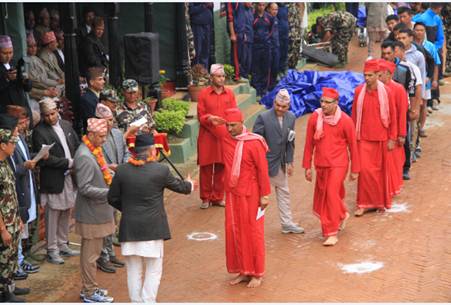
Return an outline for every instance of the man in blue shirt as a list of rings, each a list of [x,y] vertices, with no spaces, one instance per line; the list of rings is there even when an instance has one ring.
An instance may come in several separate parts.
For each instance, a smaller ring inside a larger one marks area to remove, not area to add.
[[[279,21],[277,16],[278,14],[278,7],[277,3],[273,2],[268,4],[267,9],[268,13],[274,18],[273,31],[271,37],[271,62],[269,86],[269,90],[272,90],[275,86],[277,82],[277,76],[279,71],[280,65],[280,44]]]
[[[189,8],[190,22],[193,33],[194,39],[194,45],[196,53],[193,64],[201,64],[207,69],[209,68],[210,46],[210,42],[211,32],[213,24],[213,3],[190,3]]]
[[[289,31],[288,16],[288,7],[286,3],[278,3],[278,11],[277,15],[278,23],[279,37],[280,49],[279,72],[283,72],[287,70],[288,58]]]
[[[439,55],[441,62],[443,62],[442,51],[443,53],[444,37],[444,32],[443,23],[441,19],[440,14],[444,3],[431,3],[431,7],[427,9],[424,13],[420,14],[414,16],[413,21],[416,22],[422,22],[426,25],[426,29],[427,39],[428,40],[434,43]],[[442,65],[440,65],[439,70],[439,79],[443,78],[442,77]]]
[[[269,77],[271,61],[271,44],[274,22],[274,18],[265,11],[266,3],[262,2],[257,4],[257,8],[254,17],[253,25],[254,35],[254,40],[252,48],[252,76],[251,85],[257,90],[257,96],[263,96],[267,91],[269,83]]]
[[[252,2],[248,2],[244,3],[227,3],[227,16],[228,30],[232,46],[231,54],[232,56],[232,62],[235,68],[235,80],[243,79],[247,79],[251,71],[252,59],[252,46],[254,38],[252,23],[254,19],[253,14]]]

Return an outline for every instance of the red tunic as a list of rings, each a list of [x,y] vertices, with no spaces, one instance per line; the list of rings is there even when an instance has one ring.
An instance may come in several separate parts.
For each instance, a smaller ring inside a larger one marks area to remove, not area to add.
[[[390,193],[392,196],[400,193],[403,182],[402,173],[403,175],[403,167],[405,160],[405,155],[404,146],[398,144],[398,141],[394,150],[388,152],[388,157],[387,155],[389,170],[389,181]],[[397,137],[406,137],[407,131],[407,124],[408,98],[407,93],[402,85],[392,80],[387,85],[392,91],[394,95],[398,126],[397,129]]]
[[[198,140],[197,144],[198,148],[198,164],[201,166],[217,163],[223,163],[221,146],[219,141],[213,134],[207,120],[210,115],[214,115],[222,117],[225,117],[225,110],[229,108],[237,108],[236,101],[234,94],[230,89],[224,88],[224,90],[221,94],[217,94],[211,85],[201,91],[198,98],[197,112],[199,123],[200,123]]]
[[[393,94],[387,86],[385,87],[389,101],[389,107],[390,121],[387,129],[383,126],[380,114],[380,108],[377,90],[367,90],[364,98],[361,125],[361,140],[357,141],[359,152],[361,168],[358,180],[357,201],[358,208],[391,208],[391,198],[388,184],[387,139],[397,140],[397,116]],[[363,85],[361,85],[355,89],[354,101],[354,105],[357,105],[357,100]],[[353,122],[357,122],[356,113],[357,107],[353,107],[352,112]]]
[[[270,194],[271,190],[265,149],[259,140],[255,140],[245,141],[243,147],[240,175],[236,186],[232,188],[229,184],[235,149],[237,141],[229,135],[224,126],[218,126],[215,132],[222,141],[223,157],[225,168],[226,215],[225,220],[226,242],[226,262],[228,273],[238,273],[258,277],[263,276],[265,268],[264,218],[256,219],[260,198]]]
[[[313,153],[316,173],[316,177],[313,208],[314,214],[319,217],[321,222],[323,235],[328,236],[336,235],[341,222],[344,218],[347,210],[344,200],[345,194],[344,183],[349,165],[349,152],[351,159],[351,170],[354,174],[360,171],[360,164],[357,146],[355,128],[353,122],[350,117],[343,112],[340,120],[334,127],[324,122],[324,136],[319,140],[314,139],[316,128],[318,113],[314,112],[309,119],[308,123],[304,151],[303,166],[306,170],[311,168],[312,159]]]

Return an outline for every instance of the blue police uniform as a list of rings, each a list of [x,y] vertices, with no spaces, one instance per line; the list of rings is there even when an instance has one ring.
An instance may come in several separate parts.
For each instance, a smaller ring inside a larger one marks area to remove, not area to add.
[[[279,21],[277,17],[273,17],[273,29],[271,37],[271,64],[269,86],[269,90],[271,90],[275,87],[278,73],[279,72],[280,64],[280,52]]]
[[[213,24],[213,11],[212,13],[213,3],[189,3],[189,9],[190,21],[193,34],[195,51],[196,51],[196,55],[194,59],[194,64],[202,64],[205,68],[209,68],[211,32]]]
[[[280,47],[279,50],[280,54],[279,63],[279,72],[283,72],[287,69],[288,59],[289,30],[288,17],[288,6],[283,3],[279,4],[277,19],[278,19],[278,30]]]
[[[253,27],[254,31],[254,41],[252,49],[252,80],[251,85],[257,90],[257,96],[263,96],[266,92],[269,86],[269,77],[271,65],[271,40],[273,29],[274,18],[265,12],[261,17],[256,12],[254,15]]]
[[[254,38],[254,34],[252,25],[253,19],[253,11],[252,7],[248,7],[243,3],[227,3],[227,19],[228,23],[232,22],[237,39],[236,43],[232,43],[231,55],[233,64],[235,68],[235,79],[244,78],[248,78],[251,72],[252,58],[252,46]]]

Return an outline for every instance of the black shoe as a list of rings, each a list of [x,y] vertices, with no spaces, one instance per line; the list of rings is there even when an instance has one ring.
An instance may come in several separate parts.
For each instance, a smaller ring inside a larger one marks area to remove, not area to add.
[[[115,267],[121,268],[125,266],[125,263],[117,258],[116,256],[111,256],[110,259],[110,263]]]
[[[18,270],[14,275],[14,279],[17,280],[23,280],[27,279],[28,275],[27,273],[22,270]]]
[[[17,295],[26,295],[30,293],[30,288],[25,288],[15,287],[14,294]]]
[[[25,299],[16,297],[17,296],[13,293],[7,292],[3,292],[3,297],[2,301],[6,303],[24,303],[25,301]]]
[[[408,171],[404,171],[403,174],[403,180],[410,180],[410,176]]]
[[[116,270],[114,266],[108,261],[106,261],[102,259],[98,259],[97,262],[97,268],[104,272],[109,273],[116,273]]]

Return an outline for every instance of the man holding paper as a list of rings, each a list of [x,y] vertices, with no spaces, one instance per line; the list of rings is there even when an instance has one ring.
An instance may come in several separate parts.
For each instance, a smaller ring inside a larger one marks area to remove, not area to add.
[[[39,151],[43,145],[50,145],[56,143],[50,150],[48,159],[39,161],[40,171],[40,179],[41,205],[45,207],[46,211],[46,229],[47,251],[47,261],[54,264],[63,264],[65,260],[60,256],[71,256],[78,255],[79,251],[73,250],[68,247],[68,240],[70,209],[75,206],[76,189],[71,174],[73,166],[73,160],[75,152],[80,143],[77,135],[69,122],[60,119],[56,103],[51,98],[45,98],[39,102],[41,111],[41,116],[45,119],[33,131],[32,139],[34,151]]]
[[[133,124],[135,126],[140,127],[141,133],[151,133],[155,128],[155,123],[152,117],[151,112],[148,106],[143,102],[139,100],[139,87],[137,81],[132,79],[128,79],[123,81],[122,88],[123,86],[124,103],[117,108],[116,114],[116,118],[118,126],[121,130],[125,133],[129,127]]]
[[[225,220],[226,232],[226,265],[229,273],[238,273],[238,276],[229,284],[234,285],[244,282],[249,282],[246,287],[253,288],[261,285],[265,267],[264,217],[260,214],[267,206],[271,190],[266,153],[268,149],[266,142],[262,136],[247,131],[243,123],[244,119],[242,114],[238,108],[225,109],[225,118],[209,115],[207,119],[210,129],[221,140],[225,170],[226,214]]]

